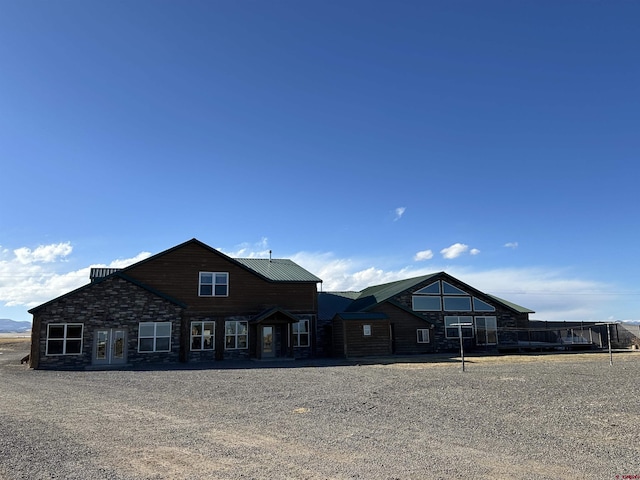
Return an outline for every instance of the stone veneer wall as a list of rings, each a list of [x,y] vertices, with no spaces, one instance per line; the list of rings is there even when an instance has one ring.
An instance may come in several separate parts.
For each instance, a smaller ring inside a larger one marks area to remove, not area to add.
[[[80,369],[92,366],[94,331],[100,328],[123,328],[127,330],[127,365],[170,364],[178,362],[180,345],[181,307],[119,277],[114,276],[80,289],[45,306],[34,314],[34,327],[38,328],[37,337],[39,352],[36,368],[47,369]],[[61,323],[83,323],[83,336],[82,353],[78,355],[46,355],[47,325]],[[172,322],[171,352],[138,353],[138,326],[140,322]]]

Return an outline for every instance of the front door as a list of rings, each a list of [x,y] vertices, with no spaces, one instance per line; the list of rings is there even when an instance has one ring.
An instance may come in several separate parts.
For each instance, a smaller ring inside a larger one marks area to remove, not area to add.
[[[274,326],[262,326],[262,358],[270,358],[275,357],[275,351]]]
[[[100,329],[95,331],[94,344],[93,363],[97,365],[111,365],[124,364],[126,361],[126,330],[122,329]]]

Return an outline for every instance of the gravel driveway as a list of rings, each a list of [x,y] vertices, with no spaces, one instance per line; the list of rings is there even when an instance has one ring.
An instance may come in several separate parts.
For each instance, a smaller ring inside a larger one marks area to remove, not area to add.
[[[640,478],[640,353],[617,353],[611,368],[607,354],[559,355],[469,358],[467,372],[461,372],[458,364],[442,359],[415,358],[405,363],[340,365],[336,362],[251,363],[251,368],[223,361],[210,369],[69,372],[35,371],[19,364],[29,345],[0,342],[0,480],[9,479],[433,479],[607,479]]]

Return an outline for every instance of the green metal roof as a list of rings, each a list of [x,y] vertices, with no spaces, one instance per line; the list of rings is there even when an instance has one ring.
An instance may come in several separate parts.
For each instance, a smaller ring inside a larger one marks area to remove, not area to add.
[[[520,313],[534,313],[536,312],[527,308],[516,304],[495,296],[493,295],[488,294],[486,295],[512,309],[517,311]]]
[[[295,263],[291,260],[287,259],[248,258],[247,258],[232,258],[237,262],[250,269],[271,281],[294,282],[322,282],[322,280]]]
[[[373,305],[381,303],[394,296],[410,288],[415,285],[438,275],[438,273],[406,279],[385,284],[369,287],[361,291],[358,297],[349,307],[346,311],[358,311],[365,310]]]

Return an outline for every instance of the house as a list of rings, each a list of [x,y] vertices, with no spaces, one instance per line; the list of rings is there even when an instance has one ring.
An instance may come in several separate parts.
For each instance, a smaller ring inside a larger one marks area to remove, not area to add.
[[[288,259],[232,258],[197,240],[193,239],[123,269],[92,269],[88,284],[30,310],[33,320],[30,365],[34,368],[61,368],[76,369],[168,364],[242,358],[268,359],[309,357],[315,354],[315,332],[317,328],[317,285],[320,279]]]
[[[484,293],[444,272],[432,274],[369,287],[359,292],[320,292],[319,297],[319,330],[323,332],[325,348],[330,349],[334,356],[345,357],[397,354],[421,354],[454,351],[460,349],[460,332],[466,349],[495,351],[500,344],[517,344],[520,333],[528,328],[530,310],[494,296]]]

